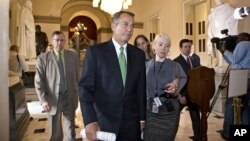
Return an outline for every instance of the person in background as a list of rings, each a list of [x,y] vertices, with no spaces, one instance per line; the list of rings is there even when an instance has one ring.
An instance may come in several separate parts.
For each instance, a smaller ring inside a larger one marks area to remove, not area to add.
[[[190,55],[191,60],[195,62],[195,64],[200,64],[200,57],[194,52],[194,48],[192,45],[191,49],[192,47]],[[191,41],[191,43],[192,43],[192,42]]]
[[[142,128],[144,128],[146,112],[146,93],[145,78],[146,80],[145,71],[145,53],[140,49],[128,43],[128,42],[132,35],[134,23],[134,14],[128,11],[121,11],[114,14],[112,18],[112,23],[111,27],[113,32],[112,39],[106,42],[94,45],[88,48],[83,66],[82,74],[79,83],[79,95],[82,114],[84,121],[86,135],[88,140],[93,141],[97,141],[96,134],[97,130],[115,133],[118,141],[139,141]]]
[[[250,69],[250,34],[245,32],[243,32],[237,35],[237,44],[233,52],[226,50],[223,45],[219,50],[223,55],[224,58],[226,62],[230,64],[230,68],[237,69],[246,68]],[[233,98],[227,98],[226,100],[224,118],[223,128],[223,132],[221,134],[222,138],[228,140],[230,136],[230,125],[234,125],[234,117]],[[242,101],[243,106],[241,109],[241,124],[249,125],[250,123],[250,107],[249,103],[250,97],[250,74],[248,74],[248,86],[247,95],[245,95],[240,97]]]
[[[192,52],[190,55],[191,60],[192,60],[198,64],[200,64],[200,58],[196,53]]]
[[[250,34],[246,32],[242,32],[238,34],[237,39],[237,43],[241,42],[242,41],[250,41]]]
[[[25,62],[25,58],[21,55],[19,53],[19,47],[16,45],[11,45],[9,55],[9,71],[11,71],[18,74],[20,77],[21,79],[22,75],[22,71],[24,71],[24,72],[28,70],[28,66],[27,65]]]
[[[170,48],[171,43],[170,38],[167,34],[162,33],[155,36],[153,44],[153,48],[155,51],[155,55],[154,59],[150,60],[146,69],[146,73],[147,101],[147,105],[146,123],[144,133],[144,141],[174,141],[176,134],[180,116],[179,108],[178,95],[179,91],[185,84],[187,80],[185,73],[179,64],[171,60],[166,58]],[[157,100],[160,100],[161,106],[157,105]]]
[[[201,137],[201,133],[200,118],[199,108],[197,104],[190,101],[186,94],[187,88],[187,83],[182,90],[180,92],[179,100],[181,105],[181,109],[180,110],[187,104],[189,111],[192,123],[192,126],[194,135],[193,140],[195,141],[199,141]],[[178,62],[182,67],[186,74],[187,75],[189,70],[190,70],[199,66],[200,66],[200,62],[192,60],[190,56],[191,52],[192,43],[191,42],[189,39],[182,39],[179,44],[179,48],[181,53],[179,56],[174,59],[174,61]]]
[[[54,31],[51,37],[51,41],[54,48],[53,50],[45,53],[40,54],[37,59],[35,78],[35,88],[39,99],[43,109],[48,115],[48,119],[50,131],[50,141],[68,141],[75,141],[75,111],[78,105],[78,85],[80,65],[79,58],[77,52],[64,48],[65,44],[65,35],[60,31]],[[64,117],[64,126],[63,126],[65,130],[63,135],[62,122],[62,113]]]
[[[40,25],[36,25],[35,28],[36,32],[35,33],[35,37],[36,49],[36,53],[38,57],[40,53],[44,53],[46,50],[47,45],[48,47],[48,39],[46,33],[41,31],[41,27]]]
[[[146,36],[145,36],[141,34],[137,36],[136,37],[134,41],[134,46],[135,46],[141,49],[145,52],[146,60],[147,61],[151,60],[153,57],[154,56],[151,48],[150,43]]]

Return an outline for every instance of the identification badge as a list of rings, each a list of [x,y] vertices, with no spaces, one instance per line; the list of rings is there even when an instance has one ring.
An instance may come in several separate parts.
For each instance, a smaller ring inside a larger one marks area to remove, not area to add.
[[[156,102],[153,102],[152,107],[152,112],[154,113],[158,113],[159,112],[159,108],[158,107],[155,103]]]
[[[162,106],[162,102],[160,101],[159,97],[155,97],[154,100],[155,105],[158,107]]]

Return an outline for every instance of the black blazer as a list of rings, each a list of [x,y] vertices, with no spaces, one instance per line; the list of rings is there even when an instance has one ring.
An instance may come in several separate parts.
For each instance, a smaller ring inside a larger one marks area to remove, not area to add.
[[[189,76],[187,75],[189,70],[191,70],[190,66],[189,65],[183,56],[180,54],[179,56],[174,59],[174,61],[179,63],[184,71],[185,71],[186,75]],[[194,69],[195,68],[199,66],[200,66],[200,62],[191,58],[191,62]],[[180,92],[181,95],[186,95],[186,92],[187,86],[186,84]]]
[[[102,131],[113,132],[117,134],[121,129],[126,132],[125,134],[132,137],[132,138],[136,136],[136,138],[140,137],[140,120],[145,120],[146,105],[145,64],[145,53],[138,48],[128,44],[127,49],[127,70],[126,83],[124,88],[117,55],[112,39],[108,41],[100,44],[91,46],[87,51],[84,65],[83,66],[82,74],[81,78],[79,82],[79,93],[81,108],[83,114],[84,124],[86,125],[92,122],[98,122]]]
[[[192,61],[196,64],[199,64],[200,67],[200,57],[195,53],[193,53],[190,57]]]

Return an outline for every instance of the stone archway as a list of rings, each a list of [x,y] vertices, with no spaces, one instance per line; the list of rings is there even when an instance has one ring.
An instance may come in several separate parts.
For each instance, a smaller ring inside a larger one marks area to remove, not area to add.
[[[96,25],[97,29],[97,42],[101,42],[110,39],[111,35],[111,16],[98,8],[96,8],[92,7],[92,1],[90,0],[86,1],[74,0],[75,1],[70,1],[66,3],[62,9],[61,14],[61,20],[60,27],[61,25],[61,30],[65,32],[68,32],[69,26],[68,26],[70,21],[76,17],[79,16],[84,16],[88,17],[92,19]],[[67,33],[64,35],[68,35],[68,33]]]
[[[69,22],[69,28],[70,26],[69,33],[69,39],[74,35],[75,29],[74,29],[77,25],[79,22],[84,24],[84,28],[85,26],[86,28],[84,31],[84,32],[88,38],[89,38],[95,41],[97,40],[97,28],[95,23],[90,17],[84,16],[78,16],[74,18]]]

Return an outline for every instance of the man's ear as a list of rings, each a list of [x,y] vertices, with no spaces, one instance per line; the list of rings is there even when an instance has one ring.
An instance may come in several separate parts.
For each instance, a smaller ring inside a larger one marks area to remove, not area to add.
[[[111,26],[112,31],[114,31],[116,27],[116,24],[114,23],[112,23]]]
[[[183,47],[179,47],[180,52],[182,48]]]

